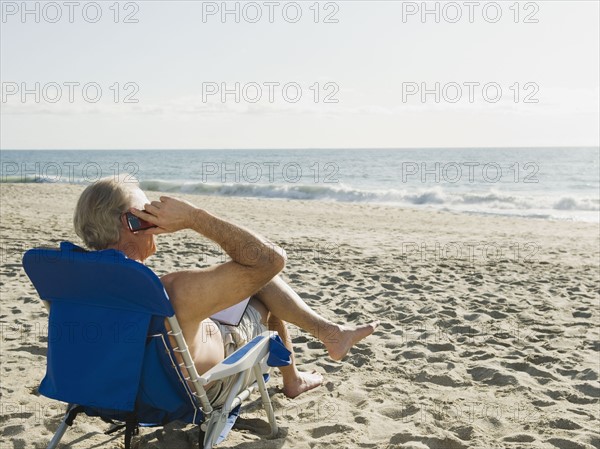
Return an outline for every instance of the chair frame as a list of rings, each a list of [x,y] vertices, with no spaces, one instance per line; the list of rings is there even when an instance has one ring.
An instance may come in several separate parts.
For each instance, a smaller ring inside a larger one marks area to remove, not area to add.
[[[271,430],[269,438],[275,437],[278,432],[278,428],[272,404],[263,376],[263,372],[269,372],[265,360],[269,353],[269,345],[270,337],[276,333],[272,331],[266,331],[259,335],[201,376],[197,372],[177,318],[175,315],[166,318],[172,329],[166,333],[175,339],[177,346],[171,349],[181,355],[184,362],[177,364],[180,368],[185,367],[189,376],[180,378],[184,382],[192,383],[193,389],[192,393],[195,400],[194,407],[203,413],[203,421],[200,425],[199,447],[206,449],[212,449],[225,425],[230,412],[240,405],[257,389],[260,393],[263,406],[267,415]],[[210,382],[225,378],[230,376],[236,376],[234,387],[223,405],[218,408],[213,408],[203,387]],[[66,414],[46,449],[55,449],[68,428],[81,410],[77,404],[68,404]],[[129,449],[132,435],[136,433],[137,422],[126,422],[125,447]],[[243,390],[241,389],[244,376],[248,370],[252,371],[255,381]],[[162,337],[165,350],[169,348],[162,333],[151,337]],[[110,432],[120,429],[122,425],[107,431]],[[175,371],[177,372],[175,360],[171,357]]]

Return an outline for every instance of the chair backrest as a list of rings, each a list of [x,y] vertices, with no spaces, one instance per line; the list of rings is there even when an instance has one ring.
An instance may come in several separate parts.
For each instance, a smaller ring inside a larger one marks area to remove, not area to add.
[[[183,379],[179,367],[173,365],[172,351],[165,332],[164,319],[175,314],[160,280],[148,267],[127,257],[118,250],[87,251],[69,242],[62,242],[59,249],[33,249],[26,252],[23,258],[23,266],[41,298],[50,302],[47,363],[46,374],[39,388],[40,394],[62,401],[87,406],[86,413],[119,419],[134,412],[141,422],[162,424],[178,418],[191,423],[196,418],[196,412],[189,388]]]

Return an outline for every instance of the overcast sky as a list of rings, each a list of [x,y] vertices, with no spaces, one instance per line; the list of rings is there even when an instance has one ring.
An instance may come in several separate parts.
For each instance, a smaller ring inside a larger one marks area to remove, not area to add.
[[[63,2],[27,2],[30,13],[23,16],[21,2],[2,2],[1,42],[2,113],[0,142],[2,149],[277,148],[599,146],[599,7],[596,1],[572,1],[502,2],[427,2],[430,13],[422,16],[421,2],[368,1],[306,2],[228,2],[228,8],[240,11],[221,16],[221,2],[124,1],[115,9],[112,2],[81,2],[71,8]],[[232,91],[222,98],[222,88]]]

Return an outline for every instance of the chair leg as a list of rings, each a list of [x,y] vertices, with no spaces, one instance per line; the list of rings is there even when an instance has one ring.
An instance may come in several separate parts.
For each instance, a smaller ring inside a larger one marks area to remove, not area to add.
[[[46,449],[55,449],[59,443],[67,429],[68,425],[66,423],[64,419],[63,420],[60,425]]]
[[[139,434],[139,428],[138,423],[136,418],[127,418],[125,426],[125,449],[131,449],[131,444],[132,436]]]
[[[231,390],[222,407],[215,409],[206,424],[205,428],[206,435],[204,438],[204,449],[212,449],[218,440],[226,424],[227,419],[233,408],[232,406],[243,385],[245,371],[237,374]]]
[[[268,418],[271,428],[271,436],[272,438],[276,436],[278,432],[278,428],[275,416],[270,397],[267,390],[262,373],[261,365],[255,365],[253,368],[254,376],[255,374],[257,384],[260,392],[264,408]]]
[[[202,446],[199,446],[205,449],[213,449],[214,443],[218,437],[216,434],[216,427],[211,420],[206,431],[202,433],[201,437],[202,439]]]
[[[206,437],[206,432],[203,431],[201,427],[201,425],[198,425],[199,436],[198,437],[198,449],[203,449],[204,445],[205,435]]]
[[[69,426],[71,426],[78,413],[82,411],[81,407],[74,404],[70,404],[67,406],[67,410],[63,419],[59,427],[55,433],[52,439],[46,449],[55,449],[58,445],[64,434]]]

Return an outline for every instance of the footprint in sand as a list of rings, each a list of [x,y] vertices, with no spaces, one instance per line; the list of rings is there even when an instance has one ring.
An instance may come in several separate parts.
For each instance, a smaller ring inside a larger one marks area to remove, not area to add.
[[[600,396],[600,388],[599,388],[588,383],[585,383],[581,384],[577,384],[573,387],[585,395],[591,397],[595,398],[599,398]]]
[[[352,354],[348,357],[347,361],[354,366],[358,368],[362,367],[364,365],[370,361],[370,358],[365,356],[361,354]]]
[[[593,447],[586,444],[575,442],[577,441],[561,438],[550,438],[547,442],[560,449],[590,449]]]
[[[424,352],[415,350],[409,350],[402,352],[397,359],[402,359],[400,358],[411,360],[409,359],[413,359],[426,358],[426,354]]]
[[[534,367],[527,363],[517,362],[519,363],[503,363],[504,367],[517,371],[524,372],[535,378],[541,384],[545,384],[552,380],[558,380],[551,373],[544,371]]]
[[[454,345],[450,343],[441,343],[439,344],[433,343],[427,345],[427,349],[432,352],[454,351],[455,349]]]
[[[343,365],[338,363],[339,364],[333,364],[321,359],[320,359],[316,362],[317,366],[318,366],[325,370],[326,373],[329,374],[337,372],[341,370]]]
[[[518,383],[517,379],[513,375],[504,374],[497,370],[492,368],[480,367],[474,367],[476,368],[467,369],[467,372],[472,376],[473,380],[484,383],[490,385],[498,386],[517,385]]]
[[[396,434],[390,439],[389,444],[393,446],[395,445],[402,444],[399,448],[406,449],[404,448],[425,449],[467,449],[468,446],[456,439],[449,437],[443,438],[424,436],[416,436],[412,434]]]
[[[398,422],[403,419],[407,416],[406,410],[401,405],[398,407],[385,407],[377,411],[384,416]]]
[[[513,434],[515,435],[510,435],[503,438],[503,441],[511,443],[529,443],[534,441],[537,439],[533,436],[528,434]]]
[[[597,399],[592,399],[582,395],[563,390],[546,390],[544,393],[551,398],[557,401],[566,400],[573,404],[583,405],[588,404],[597,403]]]
[[[322,438],[322,437],[334,434],[343,434],[357,431],[354,428],[347,425],[340,424],[336,424],[332,426],[325,426],[317,427],[311,430],[311,434],[313,438]]]
[[[354,421],[359,424],[368,425],[369,423],[369,421],[366,417],[362,416],[359,415],[354,418]]]
[[[537,354],[529,357],[529,359],[533,364],[538,365],[542,365],[549,364],[553,365],[560,361],[558,360],[560,359],[553,357],[549,356],[537,355]]]
[[[383,328],[384,330],[388,330],[388,331],[393,329],[396,327],[392,324],[387,322],[380,322],[379,327]]]
[[[25,431],[25,427],[22,425],[9,425],[11,426],[6,426],[3,431],[3,435],[8,437],[13,436],[19,435]]]
[[[466,351],[460,354],[461,359],[462,358],[469,358],[473,361],[478,361],[491,359],[497,357],[492,353],[486,353],[488,352],[481,350],[477,350],[479,351],[470,352],[472,351]]]
[[[373,356],[374,354],[373,350],[367,345],[363,343],[360,343],[356,345],[351,349],[351,353],[356,353],[361,354],[365,356]]]
[[[573,421],[568,419],[563,418],[559,418],[548,422],[548,424],[551,428],[569,430],[576,430],[582,428],[580,425]]]
[[[323,349],[324,347],[323,343],[320,342],[315,340],[310,340],[312,341],[308,341],[306,345],[308,349]]]
[[[428,383],[432,383],[436,385],[450,387],[456,387],[467,386],[471,383],[465,381],[457,375],[452,373],[448,374],[440,374],[430,373],[425,371],[420,373],[415,377],[414,381],[419,382]]]

